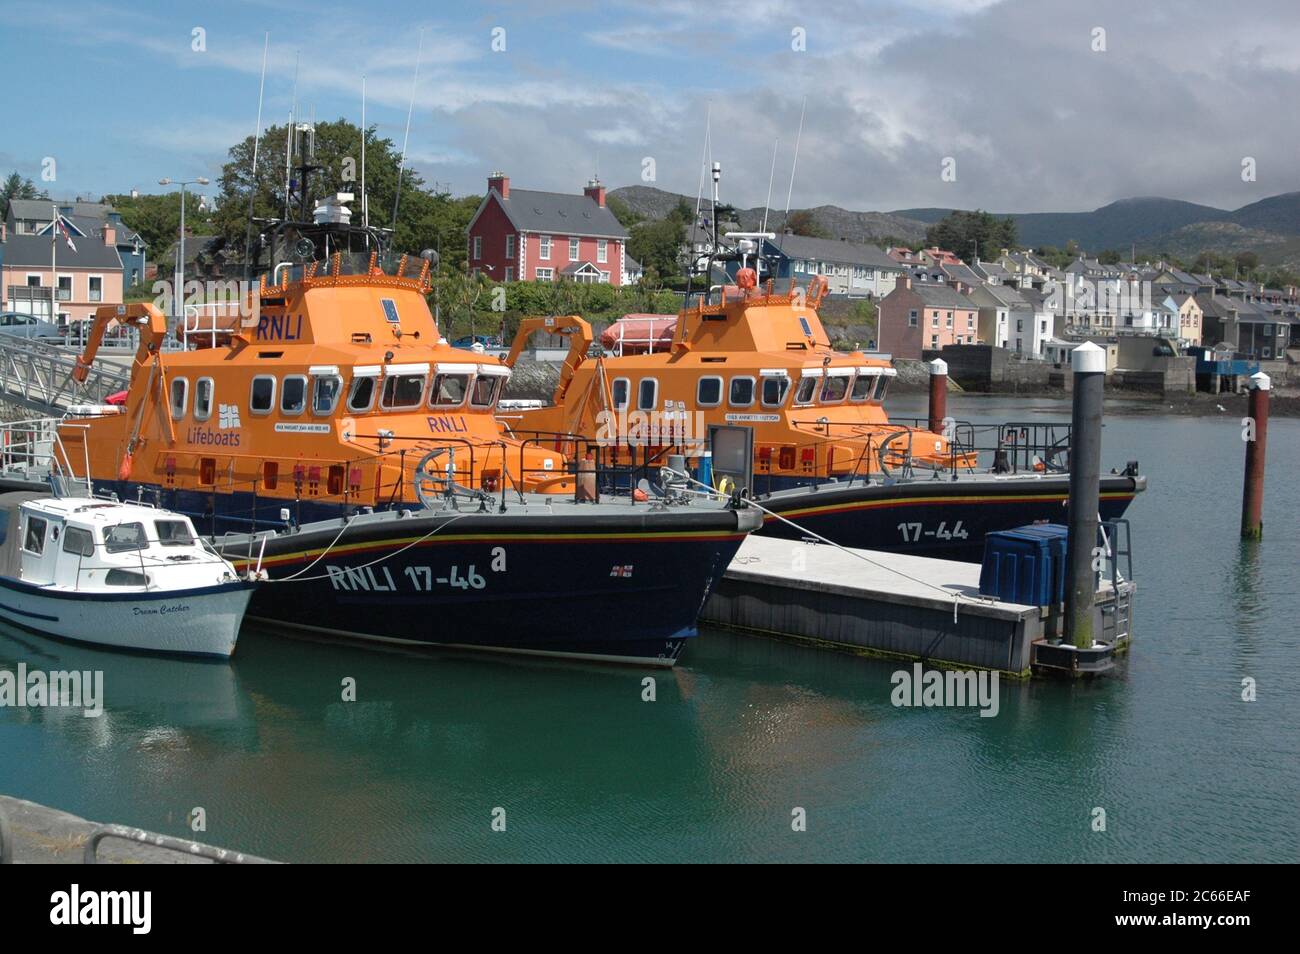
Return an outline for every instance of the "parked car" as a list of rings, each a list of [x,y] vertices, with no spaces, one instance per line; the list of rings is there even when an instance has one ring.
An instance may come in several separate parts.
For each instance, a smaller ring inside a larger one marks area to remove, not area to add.
[[[0,334],[6,334],[19,337],[47,339],[63,339],[63,334],[57,326],[34,316],[15,312],[0,312]]]
[[[481,345],[486,349],[499,349],[504,347],[500,338],[496,336],[482,335],[470,335],[458,338],[451,342],[452,346],[456,348],[469,349],[476,343]]]

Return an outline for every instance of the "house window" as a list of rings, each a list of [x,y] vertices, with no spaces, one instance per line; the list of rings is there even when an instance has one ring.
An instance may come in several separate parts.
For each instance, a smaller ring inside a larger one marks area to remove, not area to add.
[[[569,251],[569,262],[575,262],[579,260],[580,248],[579,238],[570,238],[568,243]]]
[[[98,302],[102,301],[103,293],[103,278],[100,276],[89,276],[88,281],[88,300],[91,302]]]
[[[1023,332],[1023,320],[1018,318],[1016,325],[1016,330],[1018,333]]]
[[[472,257],[476,260],[481,259],[482,245],[482,236],[474,236],[472,243]]]
[[[939,311],[932,311],[932,328],[939,328]]]
[[[27,287],[41,287],[41,277],[38,275],[28,275],[26,279]]]
[[[537,267],[535,270],[535,276],[537,280],[548,281],[552,281],[554,272],[552,268]]]
[[[505,258],[510,260],[514,258],[516,236],[513,234],[508,234],[505,238]]]
[[[549,260],[551,256],[552,237],[549,235],[543,235],[539,237],[539,258],[543,260]]]
[[[946,326],[950,328],[953,327],[953,312],[950,311],[946,313]]]
[[[975,319],[974,315],[968,315],[967,324],[968,330],[973,330],[975,327]]]
[[[918,310],[909,310],[908,323],[909,327],[916,327],[918,324]]]
[[[58,289],[57,296],[59,301],[69,301],[72,297],[72,277],[69,275],[60,275],[58,279]]]
[[[655,409],[657,401],[657,395],[658,383],[656,378],[644,378],[639,383],[637,409],[643,411],[651,411]]]
[[[722,383],[722,378],[715,376],[701,377],[697,384],[697,404],[702,407],[716,407],[721,403]]]
[[[606,263],[608,259],[608,240],[597,240],[597,263]]]
[[[610,280],[610,271],[600,271],[598,279],[599,283],[609,284]]]
[[[932,335],[931,340],[931,348],[938,348],[938,335]]]
[[[506,265],[504,275],[504,281],[508,283],[514,281],[514,268]]]

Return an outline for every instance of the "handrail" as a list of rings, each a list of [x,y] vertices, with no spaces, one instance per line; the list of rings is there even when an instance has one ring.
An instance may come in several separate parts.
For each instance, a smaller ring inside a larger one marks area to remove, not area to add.
[[[198,842],[120,825],[107,825],[94,829],[87,838],[83,858],[85,864],[98,864],[97,850],[101,841],[110,838],[116,838],[201,858],[220,864],[279,864],[273,860],[242,852],[237,852]]]

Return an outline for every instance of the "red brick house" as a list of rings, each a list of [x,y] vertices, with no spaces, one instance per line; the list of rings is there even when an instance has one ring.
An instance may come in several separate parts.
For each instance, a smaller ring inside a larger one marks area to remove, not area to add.
[[[488,177],[488,192],[468,225],[468,265],[472,273],[482,272],[495,281],[533,280],[554,281],[563,277],[577,282],[622,285],[630,283],[625,247],[629,235],[606,205],[606,188],[596,179],[590,180],[581,195],[512,189],[508,176],[498,172]]]

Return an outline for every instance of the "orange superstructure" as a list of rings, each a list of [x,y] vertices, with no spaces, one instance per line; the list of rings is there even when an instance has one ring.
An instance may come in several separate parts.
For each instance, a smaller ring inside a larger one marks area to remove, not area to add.
[[[502,417],[518,431],[561,432],[595,436],[622,447],[701,448],[709,424],[744,424],[754,428],[756,482],[766,476],[772,486],[795,485],[811,480],[886,472],[896,467],[947,468],[974,463],[945,436],[922,428],[891,424],[881,404],[896,371],[886,355],[834,351],[816,312],[826,292],[826,282],[815,275],[806,287],[758,285],[752,269],[740,269],[735,285],[718,287],[679,313],[670,349],[661,352],[584,358],[591,333],[586,323],[574,317],[526,321],[521,335],[542,326],[549,332],[576,335],[584,347],[572,349],[551,407],[502,411]]]
[[[129,493],[133,485],[178,492],[190,509],[210,497],[209,511],[230,514],[284,500],[323,515],[336,508],[383,507],[416,502],[412,491],[421,481],[431,493],[454,487],[493,491],[507,488],[559,493],[574,489],[562,453],[521,444],[503,433],[492,412],[510,372],[497,359],[447,346],[426,303],[428,264],[403,258],[390,275],[377,268],[375,255],[353,274],[345,274],[341,255],[291,269],[272,285],[263,280],[242,304],[238,318],[218,320],[211,335],[195,334],[191,350],[165,350],[166,318],[150,304],[101,307],[81,367],[92,363],[103,327],[116,320],[139,330],[127,401],[63,428],[62,439],[72,459],[81,460],[83,441],[93,477]]]

